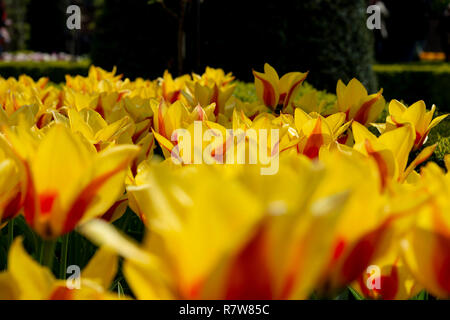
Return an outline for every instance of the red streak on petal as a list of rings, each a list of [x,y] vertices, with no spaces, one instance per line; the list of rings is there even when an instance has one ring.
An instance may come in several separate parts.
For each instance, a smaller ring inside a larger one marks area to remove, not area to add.
[[[283,107],[286,99],[286,93],[281,93],[279,99],[278,105],[283,105]]]
[[[387,227],[389,223],[388,221],[378,228],[362,237],[354,246],[350,252],[346,257],[343,263],[341,271],[341,280],[343,285],[351,282],[358,278],[364,271],[370,262],[376,250],[376,246]]]
[[[342,255],[346,246],[346,241],[342,238],[336,242],[336,243],[335,247],[333,251],[332,259],[332,263],[333,263],[339,260],[339,259]]]
[[[40,116],[39,117],[36,123],[37,128],[41,129],[43,126],[43,122],[45,114],[43,114]]]
[[[215,103],[216,105],[214,111],[215,116],[217,117],[219,113],[221,105],[220,107],[219,104],[219,90],[217,86],[217,84],[215,84],[213,90],[213,94],[210,100],[210,103]]]
[[[64,102],[64,91],[61,91],[58,96],[58,103],[55,108],[56,109],[58,110],[59,109],[63,106]]]
[[[397,122],[394,116],[391,115],[391,120],[393,121],[397,128],[403,127],[404,125],[404,124]]]
[[[311,159],[314,159],[318,157],[320,148],[323,144],[323,138],[321,128],[321,118],[318,118],[315,127],[310,135],[307,140],[303,153],[305,155]]]
[[[293,84],[290,89],[288,93],[287,94],[286,99],[282,99],[284,100],[279,102],[281,103],[279,104],[283,104],[285,108],[286,107],[288,106],[292,97],[292,95],[296,88],[303,83],[303,82],[306,78],[306,76],[304,77]],[[281,98],[280,99],[281,101]]]
[[[43,82],[42,83],[40,88],[43,89],[44,89],[47,84],[49,80],[48,78],[45,78]]]
[[[440,288],[448,295],[450,295],[450,239],[439,234],[436,234],[436,246],[433,251],[433,257],[432,261],[433,265],[436,275],[436,280]]]
[[[420,148],[423,145],[428,134],[428,132],[423,135],[423,136],[418,132],[416,130],[416,138],[414,144],[414,150],[416,150]]]
[[[44,103],[45,103],[45,102],[49,95],[49,92],[48,92],[42,97],[41,102]]]
[[[368,119],[369,113],[371,108],[381,97],[381,93],[379,93],[372,99],[364,103],[357,112],[354,118],[354,120],[364,125],[365,125]]]
[[[16,216],[19,212],[23,204],[22,201],[22,197],[20,192],[18,192],[13,199],[12,198],[6,206],[3,213],[2,219],[0,222],[10,219]]]
[[[378,294],[381,299],[386,300],[394,300],[397,294],[398,290],[399,279],[398,278],[398,271],[396,266],[394,265],[391,270],[391,271],[390,275],[384,275],[380,277],[380,289],[374,288],[373,290]]]
[[[41,215],[47,215],[51,213],[54,203],[55,199],[58,197],[58,193],[55,191],[46,191],[46,192],[39,194],[40,211]]]
[[[100,96],[98,100],[98,103],[95,109],[96,112],[100,114],[102,118],[105,118],[105,114],[102,101],[102,97]]]
[[[52,293],[49,299],[50,300],[71,300],[73,296],[72,294],[72,290],[66,287],[60,286],[61,287],[57,287]]]
[[[270,270],[267,264],[266,249],[266,236],[264,228],[260,228],[253,238],[249,242],[238,255],[231,267],[226,290],[226,299],[237,300],[247,300],[251,299],[262,300],[266,300],[271,299],[273,295],[270,280]]]
[[[346,117],[346,121],[349,121],[349,115],[350,109],[348,109],[345,113]]]
[[[191,300],[195,300],[200,299],[200,295],[203,288],[203,281],[198,281],[198,282],[191,285],[188,289],[186,295],[187,293],[187,297],[185,297],[186,299]]]
[[[337,139],[337,141],[340,145],[341,144],[345,145],[347,142],[349,136],[347,135],[349,134],[346,134]]]
[[[117,201],[108,209],[108,210],[106,213],[101,216],[101,220],[102,219],[109,222],[112,218],[114,214],[117,209],[122,203],[126,201],[126,199],[121,200]]]
[[[262,78],[254,72],[254,76],[258,79],[263,83],[263,101],[266,106],[270,107],[274,107],[278,104],[277,103],[275,95],[275,91],[271,83],[268,81]]]
[[[147,125],[140,130],[135,132],[132,137],[132,140],[134,144],[136,144],[143,133],[148,132],[151,126],[151,120]]]
[[[177,99],[178,101],[181,93],[181,92],[182,91],[178,90],[172,93],[170,98],[169,99],[170,103],[173,103],[177,101]]]
[[[199,104],[196,108],[197,113],[198,115],[198,119],[202,121],[204,121],[204,111],[203,109]]]
[[[386,186],[389,174],[388,166],[386,162],[383,158],[380,153],[375,151],[372,146],[369,140],[365,139],[365,146],[366,150],[370,156],[372,156],[376,162],[377,165],[380,173],[381,181],[381,186],[383,190]]]
[[[120,102],[127,92],[128,91],[123,91],[119,92],[116,102]]]
[[[67,233],[74,229],[77,224],[81,219],[90,205],[91,205],[100,189],[105,183],[115,175],[119,173],[121,170],[125,169],[128,164],[128,161],[125,161],[112,170],[105,173],[97,177],[88,184],[81,192],[75,200],[73,204],[66,217],[63,228],[63,233]]]

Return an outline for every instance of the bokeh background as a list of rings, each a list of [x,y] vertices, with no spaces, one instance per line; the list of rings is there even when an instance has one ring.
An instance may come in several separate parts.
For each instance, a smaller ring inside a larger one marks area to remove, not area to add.
[[[371,92],[383,86],[387,99],[402,97],[408,104],[420,99],[437,104],[441,110],[450,110],[450,68],[448,63],[450,55],[450,0],[389,0],[379,1],[357,0],[288,0],[284,1],[264,0],[254,1],[226,0],[0,0],[1,22],[0,42],[3,60],[0,64],[0,74],[4,77],[27,73],[34,77],[49,76],[53,82],[64,81],[64,74],[86,74],[90,62],[107,69],[117,66],[119,72],[130,78],[141,77],[155,79],[167,69],[176,75],[203,71],[206,66],[219,67],[232,72],[242,81],[253,81],[251,68],[260,70],[266,61],[281,72],[309,70],[308,82],[318,88],[334,92],[337,79],[347,81],[354,77],[360,79]],[[67,7],[72,4],[79,5],[83,14],[81,30],[68,30],[66,26]],[[382,9],[382,30],[369,30],[366,25],[368,5],[379,4]]]

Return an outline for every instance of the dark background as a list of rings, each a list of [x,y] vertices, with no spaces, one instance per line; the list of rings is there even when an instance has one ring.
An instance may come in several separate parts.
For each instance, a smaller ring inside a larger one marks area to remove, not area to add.
[[[255,1],[231,0],[73,0],[9,0],[27,4],[26,22],[28,26],[27,49],[35,51],[52,52],[64,51],[79,55],[88,54],[94,64],[109,69],[115,66],[128,77],[157,78],[166,68],[175,74],[203,71],[205,66],[220,67],[233,72],[240,80],[253,81],[251,69],[261,70],[265,62],[269,62],[281,73],[292,71],[311,71],[307,81],[320,88],[334,91],[337,79],[347,81],[354,77],[360,79],[371,91],[377,89],[377,82],[371,67],[374,62],[397,62],[418,60],[418,48],[430,51],[444,51],[448,45],[449,24],[443,13],[450,0],[384,0],[390,16],[384,19],[389,36],[384,39],[377,30],[371,31],[366,27],[367,7],[377,1],[357,0],[288,0],[284,1],[266,0]],[[69,4],[79,4],[83,13],[82,29],[74,32],[67,29],[64,24],[68,16],[65,11]]]

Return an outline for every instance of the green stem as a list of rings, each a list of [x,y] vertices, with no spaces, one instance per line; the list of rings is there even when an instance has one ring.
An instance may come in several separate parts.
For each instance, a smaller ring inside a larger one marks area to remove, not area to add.
[[[124,213],[123,220],[120,226],[120,230],[121,230],[125,233],[127,233],[128,226],[130,222],[130,217],[131,215],[129,211],[128,210]]]
[[[40,264],[45,266],[49,268],[51,270],[53,266],[54,254],[55,246],[56,242],[53,240],[43,240],[41,245],[40,260]]]
[[[8,248],[10,248],[12,244],[14,237],[14,219],[13,219],[8,222]]]
[[[60,271],[60,279],[65,279],[66,277],[68,250],[69,238],[70,234],[65,234],[62,238],[61,256]]]

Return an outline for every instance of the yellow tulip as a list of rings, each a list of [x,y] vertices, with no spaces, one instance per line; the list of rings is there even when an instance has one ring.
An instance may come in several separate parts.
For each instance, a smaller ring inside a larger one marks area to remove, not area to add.
[[[220,87],[224,87],[230,84],[235,78],[232,74],[231,72],[226,74],[225,73],[223,69],[215,69],[210,67],[206,67],[205,71],[201,76],[194,74],[193,73],[193,77],[194,81],[200,82],[203,85],[211,86],[212,84],[216,84]]]
[[[255,82],[256,92],[259,100],[266,106],[273,110],[279,109],[284,110],[289,107],[298,94],[298,91],[301,85],[306,78],[308,73],[292,72],[286,74],[280,79],[275,69],[266,63],[264,66],[264,73],[253,71]]]
[[[185,96],[189,104],[193,107],[199,105],[203,107],[207,107],[208,105],[215,104],[214,114],[217,118],[221,114],[225,114],[228,101],[232,95],[236,85],[234,84],[229,84],[222,87],[214,83],[210,86],[206,85],[203,85],[199,82],[191,82],[186,84],[188,89]]]
[[[337,141],[340,136],[346,131],[351,122],[345,123],[345,113],[337,113],[325,118],[319,114],[314,112],[307,115],[302,109],[298,108],[295,111],[295,126],[299,134],[299,142],[297,145],[297,151],[307,156],[312,159],[318,158],[320,149],[323,147],[329,146],[333,141]]]
[[[434,295],[440,298],[450,298],[450,292],[449,268],[450,262],[450,217],[448,213],[450,212],[450,174],[446,173],[434,163],[430,163],[422,170],[420,183],[423,183],[423,193],[430,197],[429,202],[417,213],[417,217],[414,225],[405,236],[401,243],[405,261],[415,278],[419,282],[430,292]]]
[[[124,269],[127,280],[136,296],[142,299],[305,299],[319,283],[326,268],[336,239],[334,230],[339,225],[344,225],[339,229],[350,239],[349,229],[342,230],[345,225],[341,220],[346,208],[354,208],[353,213],[360,216],[358,223],[365,225],[356,237],[382,222],[382,214],[375,224],[372,214],[364,224],[359,195],[369,190],[378,192],[377,174],[366,175],[371,170],[376,171],[375,167],[367,167],[367,159],[357,166],[358,175],[354,175],[355,164],[351,159],[343,160],[344,156],[336,153],[325,168],[302,157],[283,157],[283,163],[278,174],[271,176],[261,176],[256,166],[239,167],[235,166],[218,167],[202,166],[173,168],[165,163],[141,168],[134,185],[128,187],[131,208],[146,218],[146,224],[151,231],[146,237],[143,247],[139,248],[124,239],[110,226],[94,221],[83,226],[81,232],[98,244],[107,242],[126,258]],[[349,170],[356,183],[364,177],[371,187],[351,190],[347,186],[330,188],[327,175],[348,175]],[[350,260],[359,264],[353,268],[355,278],[360,274],[368,261]],[[213,195],[218,185],[222,187],[222,195],[218,198]],[[354,255],[358,259],[370,258],[373,253],[369,252],[361,258]],[[350,193],[356,193],[349,204]],[[354,278],[345,278],[343,283]],[[379,203],[376,197],[373,202]]]
[[[352,129],[355,141],[354,149],[374,159],[377,164],[382,179],[381,183],[383,188],[386,187],[391,180],[403,182],[409,175],[413,171],[415,167],[427,160],[433,153],[436,145],[430,146],[426,148],[407,166],[409,155],[412,150],[414,143],[414,130],[412,126],[408,124],[399,128],[383,133],[379,138],[372,134],[367,128],[356,122],[353,122]]]
[[[390,229],[384,239],[384,244],[378,244],[384,248],[377,257],[370,262],[370,266],[362,273],[354,283],[353,286],[361,295],[369,299],[396,300],[403,300],[410,299],[417,295],[423,288],[415,279],[405,264],[401,252],[401,240],[404,235],[411,227],[411,223],[414,218],[415,210],[411,210],[410,214],[404,216],[392,223]],[[408,193],[405,189],[401,192]],[[410,203],[415,201],[409,201]]]
[[[0,134],[0,224],[3,224],[4,222],[13,218],[19,214],[23,206],[25,193],[25,180],[24,169],[20,162],[14,154],[7,143]]]
[[[165,71],[163,77],[160,83],[161,89],[161,95],[164,100],[170,103],[173,103],[178,100],[182,99],[182,90],[184,90],[186,86],[186,82],[191,81],[191,77],[188,75],[186,75],[173,79],[172,75],[166,70]]]
[[[407,107],[397,100],[392,100],[389,105],[389,112],[390,114],[387,118],[385,127],[386,131],[389,131],[407,124],[411,124],[415,130],[414,150],[419,150],[426,141],[430,131],[448,116],[447,114],[432,119],[436,108],[434,104],[429,112],[426,109],[425,101],[419,101],[413,104],[409,107]]]
[[[82,139],[74,135],[65,127],[61,125],[54,125],[45,136],[40,139],[30,137],[26,130],[8,131],[6,137],[11,144],[13,149],[19,156],[25,168],[27,184],[24,207],[24,215],[29,225],[44,238],[53,238],[71,231],[79,224],[93,218],[104,214],[108,209],[123,193],[126,170],[138,151],[138,147],[127,145],[112,147],[97,153],[93,147]]]
[[[346,86],[340,79],[338,82],[336,91],[337,97],[336,107],[338,112],[345,112],[347,121],[352,119],[357,122],[365,126],[376,120],[385,106],[385,100],[382,95],[382,90],[375,94],[369,95],[367,91],[364,87],[361,82],[356,79],[352,79]]]

